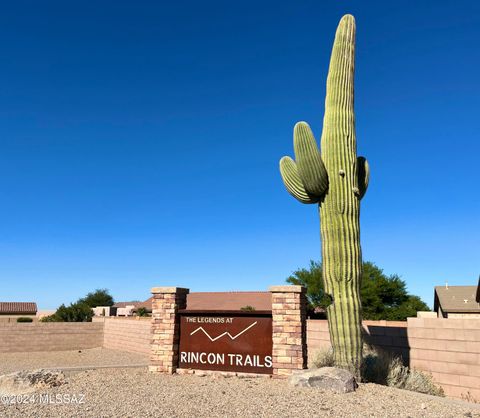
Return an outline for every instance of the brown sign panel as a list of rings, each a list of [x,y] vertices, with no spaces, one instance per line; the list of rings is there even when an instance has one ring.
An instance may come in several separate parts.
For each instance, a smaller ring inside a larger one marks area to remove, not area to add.
[[[223,312],[188,312],[184,311],[181,315],[180,328],[179,368],[272,374],[272,319],[270,314],[248,314],[237,312],[233,313]]]

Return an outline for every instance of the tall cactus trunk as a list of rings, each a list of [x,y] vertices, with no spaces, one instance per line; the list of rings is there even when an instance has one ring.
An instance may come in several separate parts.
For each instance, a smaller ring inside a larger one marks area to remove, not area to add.
[[[342,216],[338,216],[334,207],[324,202],[321,207],[322,265],[322,272],[326,293],[332,297],[332,303],[328,306],[327,311],[331,343],[334,351],[335,364],[349,369],[358,376],[362,358],[361,309],[360,291],[361,265],[361,251],[359,242],[358,213],[346,213]]]
[[[323,275],[326,292],[332,296],[333,302],[327,309],[331,341],[334,351],[335,360],[338,365],[352,368],[358,373],[362,357],[360,284],[362,272],[362,263],[360,243],[360,227],[359,223],[360,203],[357,185],[357,166],[354,100],[355,21],[352,16],[344,16],[337,29],[327,80],[324,123],[321,142],[322,158],[329,177],[329,189],[320,205]]]
[[[321,155],[310,127],[304,122],[299,122],[294,128],[294,146],[296,162],[289,157],[283,157],[280,162],[280,170],[287,190],[297,199],[303,203],[318,203],[321,222],[323,277],[326,293],[332,297],[332,303],[327,309],[331,341],[334,351],[335,361],[338,366],[351,369],[359,379],[362,356],[361,310],[360,289],[362,270],[359,217],[360,213],[360,201],[367,189],[369,178],[369,166],[364,157],[357,157],[356,146],[354,103],[355,21],[352,15],[346,15],[341,20],[336,32],[327,81],[324,123],[321,141]]]

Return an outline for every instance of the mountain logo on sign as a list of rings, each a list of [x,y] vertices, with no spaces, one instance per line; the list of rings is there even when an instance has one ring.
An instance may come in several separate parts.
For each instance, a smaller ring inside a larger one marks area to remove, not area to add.
[[[231,340],[234,340],[256,325],[258,321],[256,321],[250,325],[246,328],[234,336],[233,336],[227,331],[214,338],[211,337],[208,333],[203,327],[199,327],[190,333],[190,337],[199,331],[201,331],[213,342],[223,337],[223,336],[227,336],[231,338]]]

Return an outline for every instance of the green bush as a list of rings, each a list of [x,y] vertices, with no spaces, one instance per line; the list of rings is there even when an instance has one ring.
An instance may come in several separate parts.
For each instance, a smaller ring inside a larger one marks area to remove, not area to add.
[[[256,310],[255,307],[248,305],[245,306],[240,308],[240,311],[248,312],[252,312]]]
[[[145,307],[141,307],[137,309],[137,315],[141,317],[145,317],[149,316],[147,309]]]
[[[94,314],[90,306],[84,303],[80,302],[76,302],[68,306],[62,304],[53,315],[47,316],[41,319],[42,322],[91,322],[92,318]]]
[[[55,314],[51,314],[53,315],[44,316],[39,319],[40,322],[59,322],[55,316]]]
[[[16,321],[18,323],[29,323],[33,322],[33,319],[29,317],[18,317]]]
[[[92,308],[99,306],[112,306],[114,303],[114,299],[109,293],[107,289],[97,289],[93,292],[88,293],[85,297],[78,299],[78,301],[67,306],[62,304],[53,315],[46,316],[40,319],[41,322],[90,322],[94,314]],[[102,311],[102,316],[105,316],[105,308]]]

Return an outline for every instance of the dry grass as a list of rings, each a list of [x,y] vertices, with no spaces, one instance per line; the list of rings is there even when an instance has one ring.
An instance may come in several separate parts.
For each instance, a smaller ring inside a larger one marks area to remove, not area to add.
[[[428,394],[439,396],[444,396],[443,389],[435,384],[430,374],[418,370],[412,369],[404,365],[400,357],[391,354],[380,349],[376,349],[370,346],[364,346],[364,360],[362,368],[362,381],[368,383],[372,383]],[[322,349],[316,352],[310,365],[317,368],[326,367],[336,367],[332,349]]]
[[[469,402],[477,404],[480,404],[480,399],[478,399],[474,398],[470,392],[468,390],[466,394],[462,394],[461,398],[466,401]]]
[[[395,356],[382,350],[367,347],[365,351],[364,362],[362,373],[363,381],[386,385],[392,387],[428,394],[439,396],[444,396],[443,389],[435,384],[430,374],[418,370],[412,369],[404,365],[400,357]]]
[[[334,367],[335,365],[334,357],[332,349],[321,349],[316,352],[312,361],[312,365],[317,368],[326,367]]]

